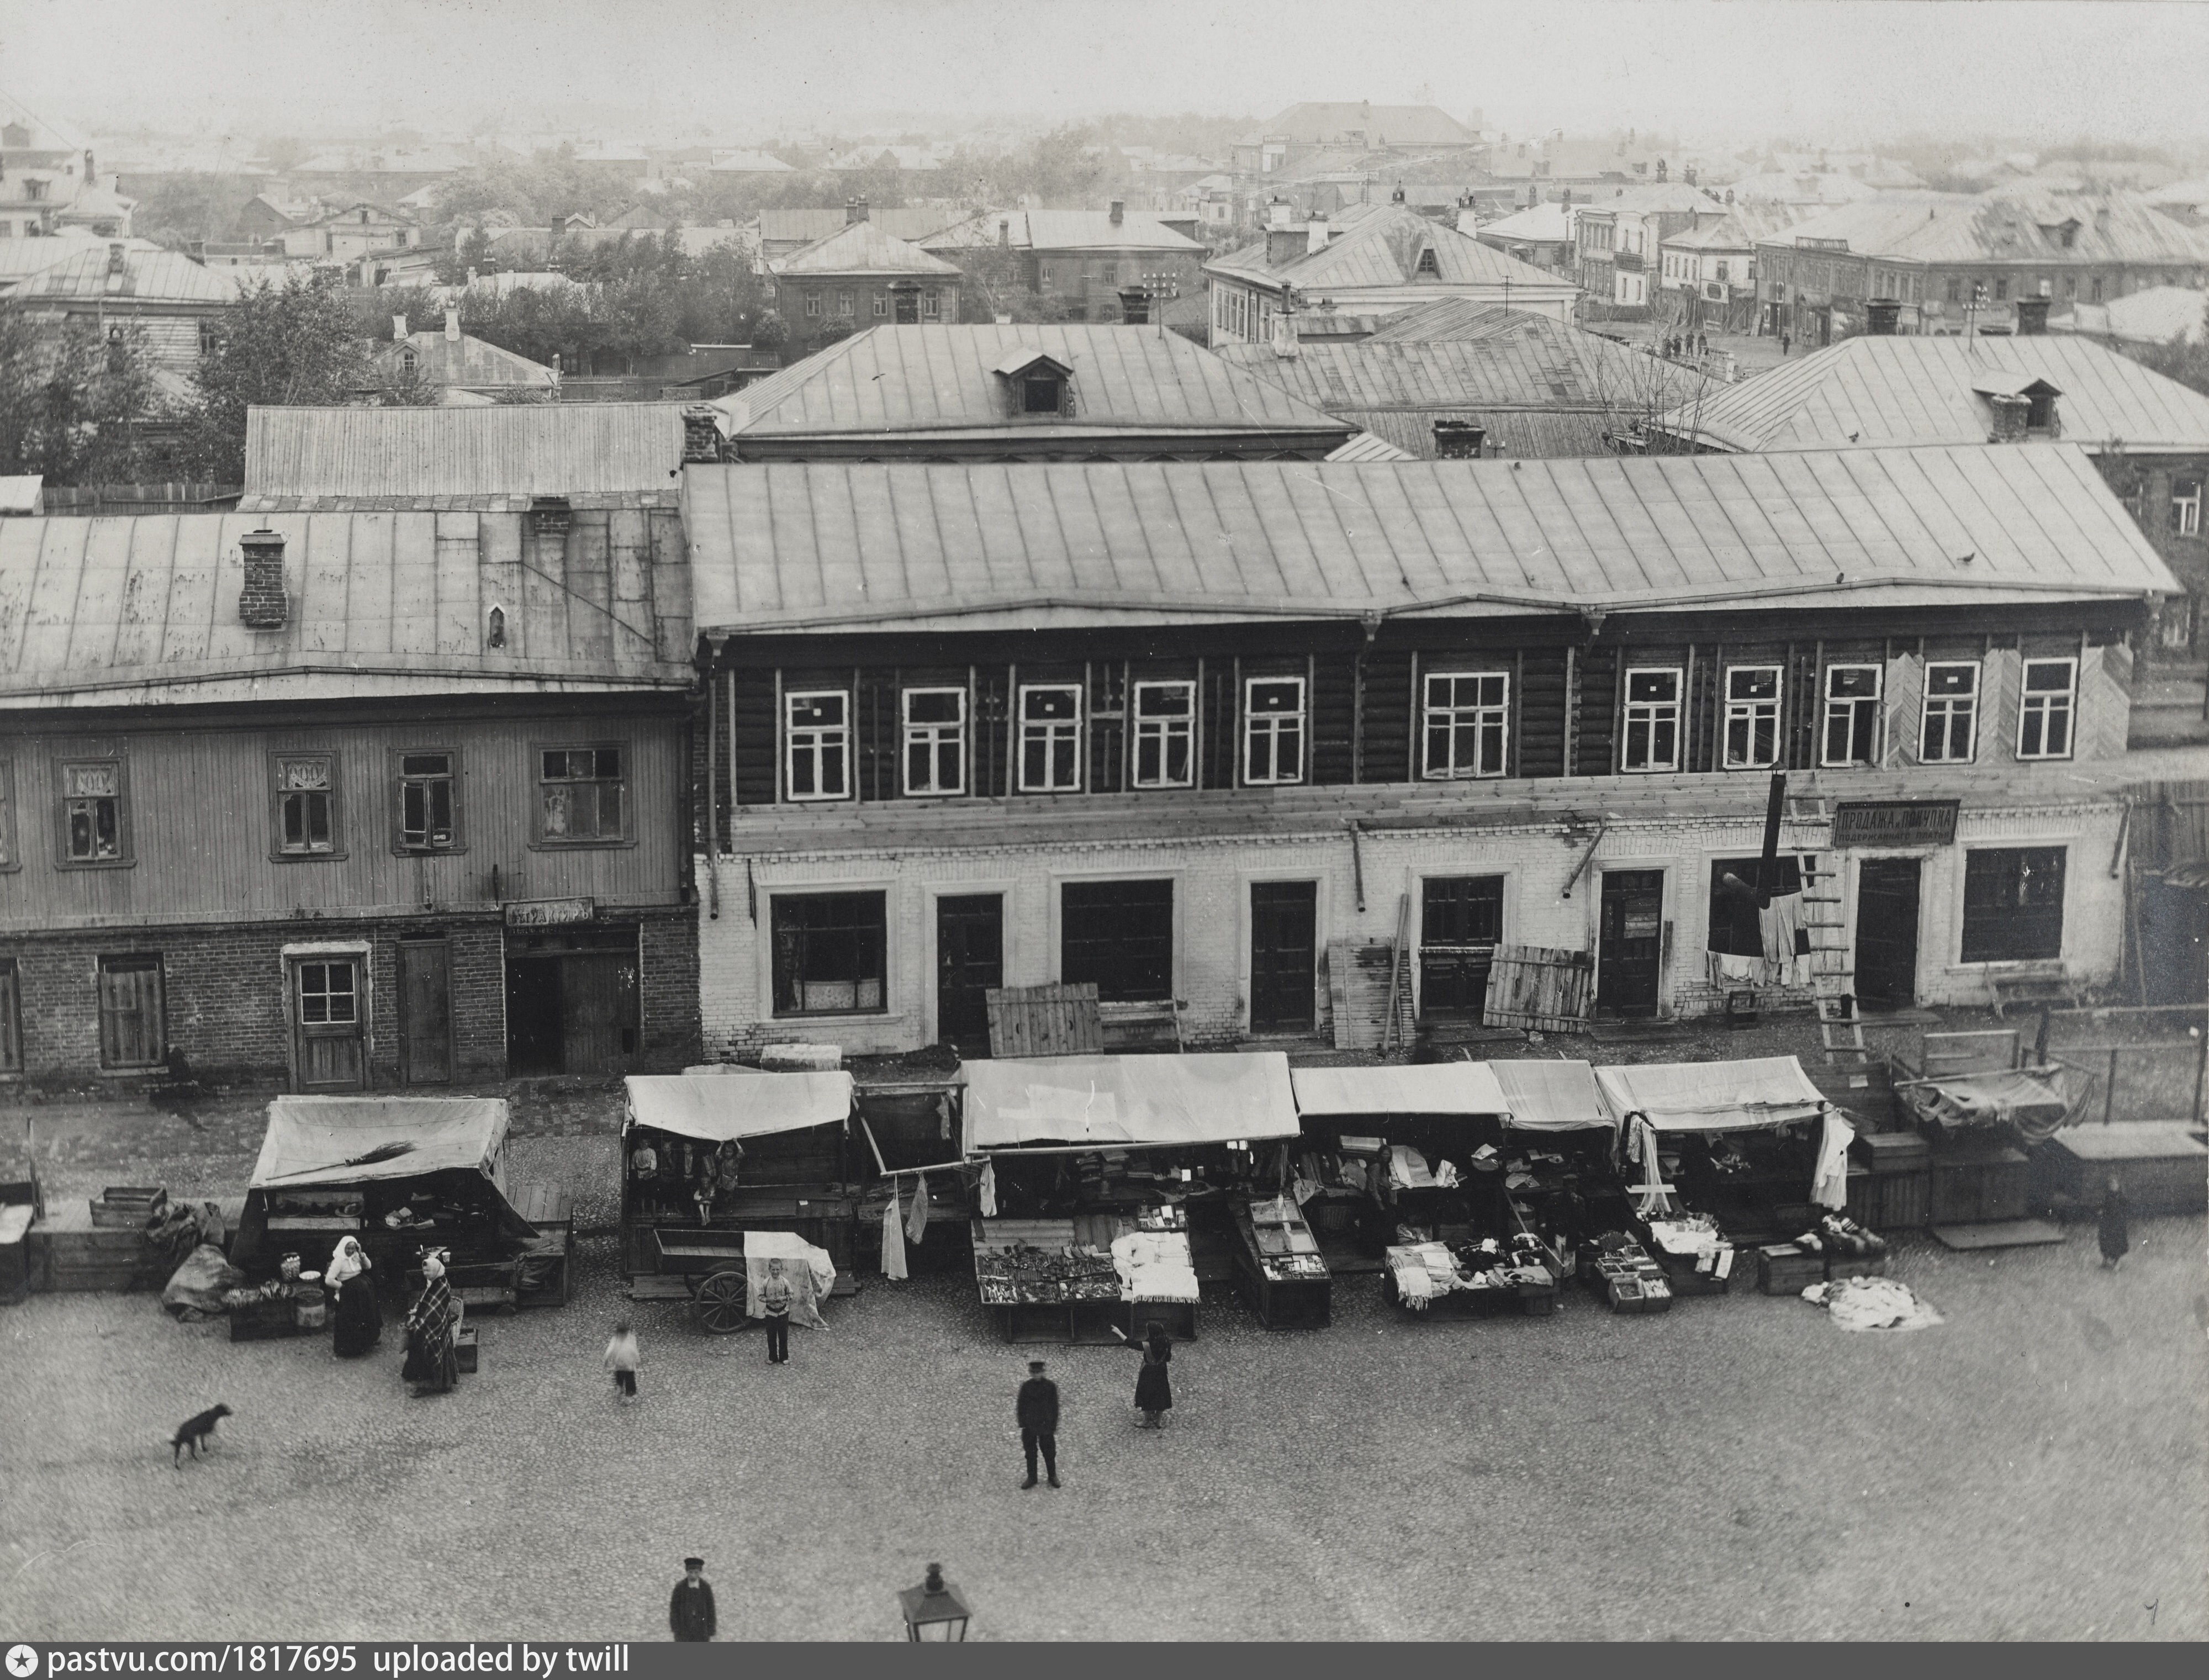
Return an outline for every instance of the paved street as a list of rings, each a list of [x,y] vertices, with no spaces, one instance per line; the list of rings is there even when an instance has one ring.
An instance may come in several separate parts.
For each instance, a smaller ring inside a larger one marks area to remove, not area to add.
[[[1236,1307],[1207,1307],[1204,1338],[1176,1358],[1177,1410],[1161,1436],[1135,1430],[1132,1358],[1117,1350],[1047,1351],[1067,1394],[1063,1491],[1020,1491],[1010,1400],[1027,1352],[996,1343],[962,1278],[874,1281],[772,1369],[756,1335],[709,1339],[667,1307],[641,1310],[644,1402],[617,1409],[598,1359],[619,1298],[610,1240],[590,1238],[574,1306],[484,1322],[484,1369],[448,1399],[406,1400],[394,1337],[365,1364],[338,1364],[320,1340],[230,1345],[220,1325],[175,1325],[148,1296],[45,1296],[0,1312],[0,1396],[9,1472],[0,1482],[0,1630],[12,1636],[664,1636],[665,1594],[688,1550],[708,1557],[727,1637],[888,1639],[898,1632],[891,1593],[940,1559],[977,1605],[976,1638],[2202,1637],[2205,1548],[2203,1221],[2143,1220],[2125,1272],[2103,1274],[2085,1228],[2062,1247],[1973,1256],[1907,1245],[1894,1268],[1949,1321],[1912,1335],[1848,1335],[1800,1302],[1755,1296],[1683,1301],[1665,1318],[1616,1319],[1575,1292],[1554,1320],[1402,1324],[1379,1304],[1376,1278],[1345,1280],[1329,1332],[1267,1334]],[[209,1462],[171,1471],[166,1439],[179,1418],[220,1399],[236,1408]],[[542,1166],[549,1139],[518,1145],[518,1171]]]

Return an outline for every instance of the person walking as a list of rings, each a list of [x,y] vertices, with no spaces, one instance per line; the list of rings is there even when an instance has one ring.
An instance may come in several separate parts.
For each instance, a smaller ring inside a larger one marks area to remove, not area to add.
[[[710,1642],[718,1629],[713,1587],[702,1579],[703,1558],[692,1557],[683,1559],[685,1576],[674,1586],[670,1603],[669,1619],[672,1639],[678,1642]]]
[[[603,1369],[611,1373],[614,1387],[621,1404],[633,1403],[637,1396],[636,1375],[641,1364],[641,1351],[631,1325],[626,1319],[617,1321],[604,1355]]]
[[[1035,1359],[1028,1364],[1029,1376],[1018,1392],[1015,1408],[1027,1473],[1021,1489],[1032,1489],[1037,1485],[1038,1455],[1039,1452],[1050,1488],[1062,1486],[1056,1471],[1056,1437],[1060,1415],[1059,1390],[1047,1376],[1045,1362]]]
[[[2119,1268],[2129,1248],[2128,1217],[2129,1202],[2116,1176],[2109,1179],[2098,1217],[2098,1237],[2104,1269],[2114,1271]]]
[[[1144,1341],[1133,1343],[1117,1325],[1111,1328],[1124,1346],[1141,1351],[1142,1358],[1134,1403],[1145,1415],[1141,1428],[1161,1429],[1164,1414],[1173,1404],[1167,1368],[1171,1358],[1171,1347],[1162,1324],[1155,1321],[1147,1323]]]
[[[776,1364],[789,1362],[788,1339],[793,1291],[779,1258],[768,1259],[767,1274],[759,1288],[767,1330],[768,1363]]]

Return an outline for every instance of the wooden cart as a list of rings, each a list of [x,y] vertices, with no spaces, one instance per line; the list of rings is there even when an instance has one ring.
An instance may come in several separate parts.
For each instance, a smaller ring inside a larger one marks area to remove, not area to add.
[[[665,1283],[678,1283],[689,1298],[693,1316],[706,1330],[717,1334],[732,1334],[747,1327],[749,1285],[743,1248],[745,1232],[734,1230],[654,1228],[651,1233],[656,1264],[655,1277]]]

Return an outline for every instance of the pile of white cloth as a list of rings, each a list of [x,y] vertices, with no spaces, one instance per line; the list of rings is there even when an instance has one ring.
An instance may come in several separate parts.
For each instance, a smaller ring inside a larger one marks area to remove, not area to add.
[[[1122,1284],[1122,1299],[1129,1301],[1197,1302],[1201,1296],[1186,1233],[1136,1231],[1118,1237],[1111,1243],[1112,1259]]]
[[[1882,1277],[1849,1277],[1808,1286],[1802,1293],[1805,1300],[1825,1308],[1835,1323],[1851,1331],[1913,1330],[1943,1323],[1942,1316],[1899,1280]]]
[[[1397,1188],[1403,1189],[1435,1187],[1436,1182],[1421,1151],[1409,1146],[1395,1145],[1389,1150],[1389,1171]]]

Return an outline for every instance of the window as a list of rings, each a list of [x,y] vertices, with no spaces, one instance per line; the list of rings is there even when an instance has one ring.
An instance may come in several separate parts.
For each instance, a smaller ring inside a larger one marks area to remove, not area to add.
[[[1757,894],[1761,859],[1752,857],[1714,859],[1711,864],[1706,943],[1708,952],[1761,959],[1767,955],[1764,922]],[[1800,863],[1795,857],[1783,855],[1774,858],[1772,870],[1763,884],[1774,899],[1802,893]]]
[[[1628,676],[1622,765],[1628,771],[1660,771],[1675,769],[1678,767],[1681,673],[1678,670],[1629,670]]]
[[[1506,771],[1508,729],[1508,677],[1503,672],[1437,672],[1425,676],[1424,717],[1424,775],[1431,780],[1503,775]]]
[[[1718,260],[1716,264],[1715,279],[1721,283],[1728,282],[1730,277],[1730,265],[1727,260]]]
[[[2075,299],[2078,294],[2078,276],[2074,274],[2068,274],[2063,278],[2063,294],[2067,299]]]
[[[2055,960],[2061,957],[2066,853],[2063,847],[1972,850],[1966,854],[1964,915],[1960,960],[1965,963]]]
[[[1251,678],[1245,683],[1244,782],[1253,786],[1299,783],[1304,778],[1302,755],[1305,724],[1303,678]]]
[[[1111,285],[1117,284],[1117,264],[1114,263],[1106,263],[1102,266],[1102,280],[1104,284]]]
[[[1061,900],[1061,981],[1065,984],[1095,983],[1100,1002],[1159,1001],[1173,996],[1173,883],[1170,879],[1064,883]]]
[[[1439,267],[1436,252],[1430,246],[1421,250],[1416,262],[1416,274],[1423,276],[1431,276],[1439,278]]]
[[[966,692],[955,688],[906,689],[902,695],[905,791],[909,796],[948,796],[964,792]]]
[[[805,314],[810,317],[819,317],[822,311],[822,299],[819,293],[809,292],[805,298]]]
[[[879,292],[874,295],[872,301],[872,313],[878,317],[885,316],[888,312],[888,301],[886,295]]]
[[[792,801],[839,799],[851,798],[849,696],[844,690],[792,692],[785,695],[785,792]]]
[[[1725,673],[1725,706],[1724,726],[1724,762],[1726,768],[1767,768],[1778,762],[1782,669],[1777,666],[1745,666],[1729,668]]]
[[[2203,485],[2200,479],[2174,480],[2170,506],[2170,527],[2172,534],[2182,536],[2200,535]]]
[[[1502,936],[1503,876],[1430,878],[1423,881],[1419,934],[1420,1008],[1422,1018],[1450,1017],[1478,1021],[1483,1011],[1494,948]]]
[[[1021,686],[1019,695],[1020,747],[1019,784],[1021,792],[1077,792],[1080,785],[1080,748],[1082,690],[1078,684]]]
[[[923,313],[925,319],[940,319],[941,310],[941,294],[932,289],[923,295]]]
[[[1193,736],[1195,688],[1192,681],[1138,682],[1135,686],[1135,731],[1133,784],[1137,788],[1190,787],[1194,780]]]
[[[274,792],[276,802],[276,845],[280,857],[336,856],[336,778],[334,756],[328,754],[278,756],[274,761]]]
[[[1994,292],[1995,298],[1998,301],[2005,301],[2008,298],[2009,281],[2007,277],[2000,277],[1995,280]]]
[[[2025,661],[2018,740],[2018,757],[2025,759],[2066,758],[2072,755],[2077,669],[2076,659]]]
[[[1050,288],[1053,283],[1053,266],[1048,263],[1040,265],[1040,288],[1044,289]]]
[[[1970,762],[1975,755],[1977,702],[1980,671],[1977,662],[1929,663],[1926,669],[1921,758],[1924,762]]]
[[[839,295],[839,314],[847,317],[856,316],[856,300],[854,292],[846,291]]]
[[[1829,766],[1877,763],[1882,671],[1878,665],[1837,665],[1827,668],[1821,762]]]
[[[2090,286],[2090,300],[2093,302],[2100,302],[2104,300],[2104,279],[2098,274],[2091,278]]]
[[[886,894],[879,892],[774,896],[772,907],[773,1011],[777,1015],[881,1012],[885,1007]]]
[[[627,807],[624,750],[617,745],[539,748],[539,838],[544,841],[584,844],[619,841],[624,839]]]
[[[298,1018],[302,1024],[351,1024],[358,1021],[358,964],[349,958],[298,963],[295,967]]]
[[[1953,303],[1961,302],[1961,282],[1959,278],[1952,276],[1947,280],[1946,290],[1947,301]]]
[[[112,1069],[147,1068],[160,1065],[166,1056],[161,958],[157,955],[103,956],[98,960],[97,991],[101,1066]]]
[[[203,321],[198,323],[197,334],[200,355],[204,358],[218,353],[220,347],[221,337],[220,328],[214,322]]]
[[[1045,375],[1026,377],[1022,382],[1022,407],[1025,413],[1057,415],[1062,410],[1062,382],[1057,377]]]
[[[63,762],[61,765],[63,838],[62,858],[64,865],[99,865],[128,861],[123,768],[120,759],[105,760]]]
[[[398,848],[403,851],[433,850],[454,847],[458,842],[456,757],[451,751],[403,751],[398,754]]]

